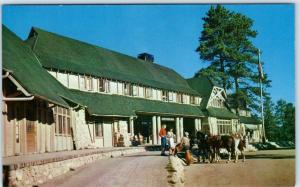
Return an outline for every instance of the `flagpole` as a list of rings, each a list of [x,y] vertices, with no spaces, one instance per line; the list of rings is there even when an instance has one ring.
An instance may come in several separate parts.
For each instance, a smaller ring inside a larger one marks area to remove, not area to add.
[[[264,112],[263,97],[263,93],[262,80],[262,76],[264,75],[260,75],[264,72],[260,71],[259,81],[260,83],[260,92],[261,108],[261,112],[262,128],[262,135],[263,135],[262,139],[263,143],[264,143],[266,139],[265,134],[264,118]],[[258,59],[259,65],[261,65],[260,62],[260,49],[258,49]]]

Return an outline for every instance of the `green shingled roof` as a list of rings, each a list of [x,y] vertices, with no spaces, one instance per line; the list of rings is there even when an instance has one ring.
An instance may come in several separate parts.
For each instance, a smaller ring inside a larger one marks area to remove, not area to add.
[[[195,95],[199,95],[196,91],[190,88],[185,79],[173,70],[166,67],[161,66],[157,64],[148,62],[116,52],[69,38],[42,30],[37,28],[32,28],[29,37],[26,42],[33,47],[34,45],[34,51],[39,60],[44,67],[68,71],[77,73],[90,75],[123,81],[126,81],[151,87],[176,91]]]
[[[200,109],[196,106],[181,104],[171,103],[159,101],[150,100],[139,98],[134,98],[125,96],[104,94],[95,93],[89,92],[85,92],[77,90],[70,90],[71,93],[69,98],[73,102],[78,103],[83,106],[87,106],[88,112],[92,115],[120,116],[129,116],[136,115],[136,113],[157,113],[157,114],[191,116],[198,116],[196,117],[204,116]]]
[[[56,104],[67,107],[68,105],[62,98],[58,96],[58,93],[64,92],[66,89],[45,70],[41,66],[30,49],[13,33],[9,29],[2,25],[2,41],[3,39],[2,48],[3,62],[2,66],[4,70],[9,70],[14,78],[31,94],[35,96],[49,101]]]
[[[198,76],[200,77],[196,77],[188,79],[187,80],[187,81],[190,87],[195,90],[200,94],[202,98],[201,105],[200,105],[202,109],[205,109],[207,106],[212,90],[215,85],[214,84],[208,77],[204,76]]]
[[[208,116],[215,117],[222,119],[238,119],[238,116],[230,111],[226,108],[221,108],[209,107],[207,108]]]
[[[249,124],[255,124],[256,125],[261,124],[261,121],[254,117],[249,117],[242,116],[238,117],[240,118],[240,123]]]

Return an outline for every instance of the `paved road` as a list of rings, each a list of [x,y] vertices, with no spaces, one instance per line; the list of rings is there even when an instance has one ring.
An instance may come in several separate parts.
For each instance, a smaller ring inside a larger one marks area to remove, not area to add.
[[[46,183],[40,186],[55,186],[72,187],[95,186],[99,187],[103,186],[107,187],[130,186],[130,187],[134,186],[139,187],[141,186],[146,187],[151,186],[160,187],[164,187],[168,186],[167,179],[168,172],[165,168],[168,162],[168,157],[164,157],[160,156],[160,152],[146,152],[142,153],[116,158],[101,160],[91,164],[85,166],[70,172],[62,176],[53,179]]]
[[[194,164],[188,167],[185,167],[186,171],[185,174],[186,178],[186,182],[185,186],[199,186],[203,187],[208,186],[220,186],[224,187],[229,186],[253,186],[257,187],[290,186],[295,186],[295,150],[275,150],[273,151],[262,151],[252,152],[246,153],[246,162],[230,163],[226,164],[224,160],[223,162],[216,164]]]

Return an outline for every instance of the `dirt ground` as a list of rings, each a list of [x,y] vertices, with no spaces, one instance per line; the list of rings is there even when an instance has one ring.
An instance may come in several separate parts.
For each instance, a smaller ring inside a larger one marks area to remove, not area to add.
[[[295,186],[295,150],[271,150],[267,151],[247,152],[246,155],[246,162],[242,162],[240,159],[238,163],[226,163],[224,159],[220,163],[206,164],[202,164],[196,163],[190,166],[185,167],[185,175],[186,179],[185,186],[199,186],[203,187],[210,186],[220,186],[224,187],[229,186],[234,186],[269,187],[280,186],[284,187],[291,186]]]
[[[168,162],[168,156],[160,156],[160,151],[153,151],[149,152],[145,152],[116,158],[99,160],[94,163],[85,166],[77,169],[59,177],[57,177],[39,186],[46,187],[85,187],[83,186],[92,187],[135,187],[166,187],[169,185],[167,179],[168,173],[165,168]]]

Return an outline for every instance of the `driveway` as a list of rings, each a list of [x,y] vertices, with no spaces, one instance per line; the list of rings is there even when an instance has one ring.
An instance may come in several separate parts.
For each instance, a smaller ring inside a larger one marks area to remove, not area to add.
[[[167,178],[168,173],[165,168],[168,162],[168,156],[160,156],[160,152],[147,152],[115,158],[101,160],[91,164],[82,167],[75,170],[76,171],[71,171],[66,174],[53,179],[44,184],[40,185],[45,187],[48,186],[78,187],[87,186],[95,186],[99,187],[104,186],[106,187],[111,186],[115,187],[122,186],[131,186],[141,187],[139,186],[148,187],[152,186],[159,187],[164,187],[169,186]]]

